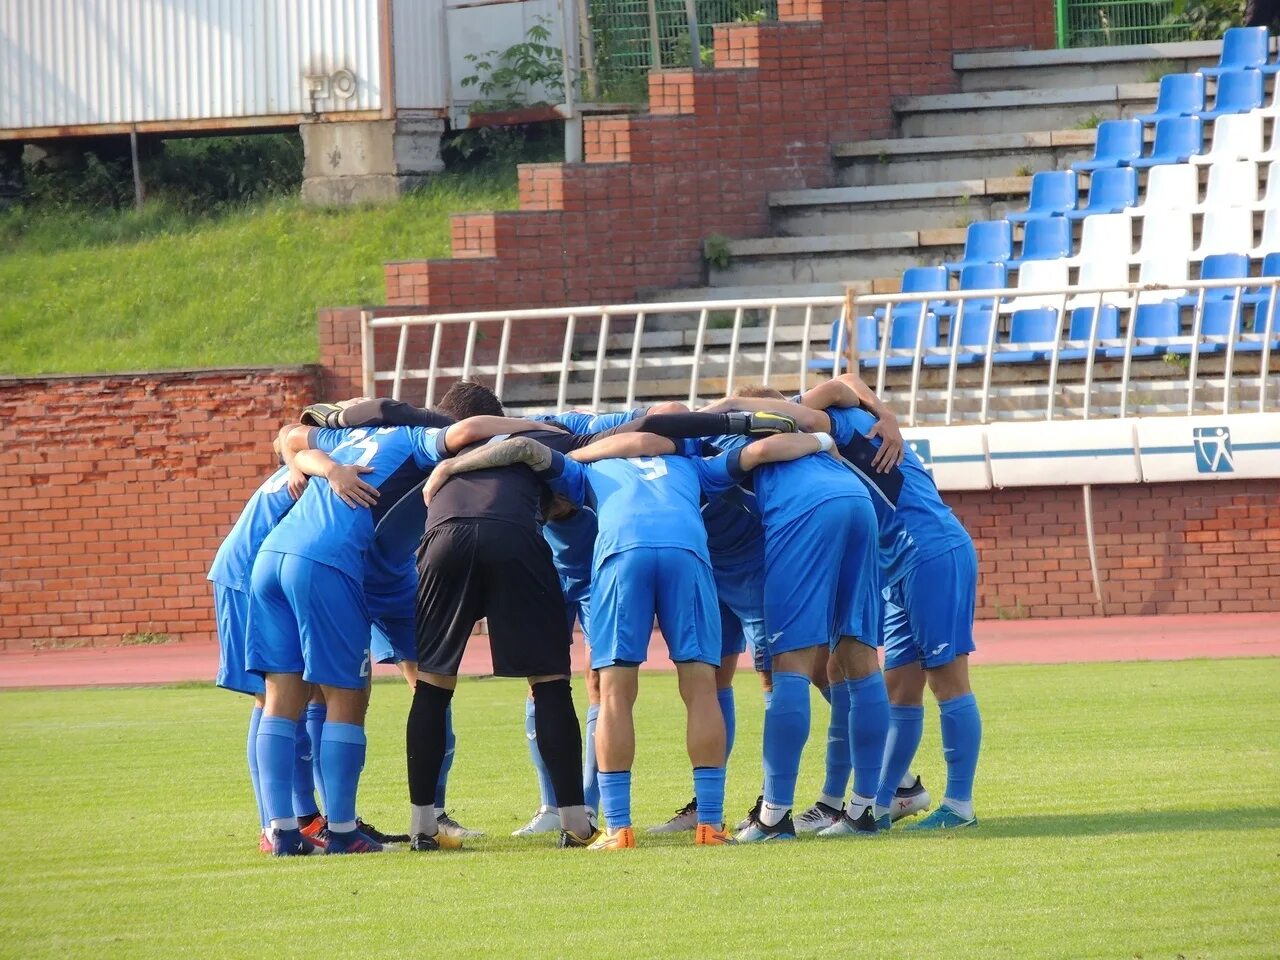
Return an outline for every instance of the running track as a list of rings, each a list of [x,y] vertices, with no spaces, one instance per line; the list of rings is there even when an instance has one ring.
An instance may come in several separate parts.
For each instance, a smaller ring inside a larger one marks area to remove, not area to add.
[[[978,650],[972,659],[975,664],[1046,664],[1051,663],[1280,656],[1280,616],[1262,614],[1193,615],[1005,621],[979,621],[976,626]],[[217,670],[217,644],[192,642],[161,646],[92,648],[39,652],[0,652],[0,688],[129,685],[211,680]],[[463,674],[480,675],[490,672],[486,638],[478,636],[472,640],[462,666]],[[656,637],[650,651],[649,669],[669,669],[671,665],[661,641]],[[582,644],[574,643],[574,663],[579,670],[582,665]],[[392,668],[378,667],[377,673],[395,674]]]

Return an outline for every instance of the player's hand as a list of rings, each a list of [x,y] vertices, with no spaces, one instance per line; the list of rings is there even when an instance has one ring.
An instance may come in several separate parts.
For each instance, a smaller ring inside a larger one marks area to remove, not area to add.
[[[314,403],[304,408],[299,417],[299,421],[305,425],[319,427],[334,427],[338,426],[337,417],[341,410],[340,405],[328,403]]]
[[[881,447],[872,461],[873,467],[880,473],[887,473],[902,462],[905,456],[904,448],[905,442],[898,426],[897,418],[890,414],[879,420],[866,435],[869,439],[879,437],[881,441]]]
[[[379,490],[360,478],[361,474],[372,472],[373,468],[366,466],[351,464],[335,464],[328,473],[327,479],[334,493],[352,508],[376,506],[379,496]]]
[[[290,466],[287,487],[289,494],[293,500],[297,501],[305,490],[309,479],[307,475],[295,467]]]
[[[785,414],[768,411],[756,411],[743,414],[728,414],[731,420],[739,416],[746,416],[746,421],[744,433],[753,436],[767,436],[782,433],[794,433],[798,431],[797,421],[792,417]]]
[[[450,476],[452,472],[447,462],[434,466],[423,488],[423,498],[425,503],[429,505],[432,498],[437,491]]]

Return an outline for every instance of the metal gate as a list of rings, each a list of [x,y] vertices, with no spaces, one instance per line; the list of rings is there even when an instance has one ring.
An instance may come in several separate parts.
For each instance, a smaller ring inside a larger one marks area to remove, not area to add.
[[[1175,22],[1173,0],[1056,0],[1058,46],[1070,48],[1170,42],[1191,39],[1190,24]]]

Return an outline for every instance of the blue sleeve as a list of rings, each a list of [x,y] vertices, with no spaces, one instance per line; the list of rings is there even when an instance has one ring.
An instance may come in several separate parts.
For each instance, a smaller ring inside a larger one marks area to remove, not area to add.
[[[723,492],[735,486],[747,476],[740,465],[741,448],[710,458],[697,458],[693,461],[697,466],[701,487],[708,496]]]
[[[547,484],[552,493],[566,498],[576,507],[582,507],[585,501],[587,485],[585,470],[581,464],[566,457],[558,451],[552,451],[552,464],[545,470],[536,472],[537,476]]]
[[[412,453],[416,464],[420,467],[427,468],[445,459],[450,455],[445,445],[445,436],[448,428],[433,428],[411,427],[405,429],[409,430]]]
[[[850,444],[856,436],[865,434],[876,421],[868,412],[856,407],[843,408],[831,406],[824,411],[828,416],[832,425],[832,436],[838,447]],[[878,438],[873,443],[878,447],[880,442]]]
[[[349,437],[350,431],[345,429],[331,428],[312,428],[308,436],[308,444],[310,449],[315,449],[327,453],[331,452]]]

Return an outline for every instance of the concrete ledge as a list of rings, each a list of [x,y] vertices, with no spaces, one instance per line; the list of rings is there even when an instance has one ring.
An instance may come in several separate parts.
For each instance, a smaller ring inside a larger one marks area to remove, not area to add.
[[[966,70],[1057,66],[1076,66],[1133,61],[1150,61],[1213,58],[1220,56],[1222,45],[1221,40],[1050,50],[969,52],[953,53],[953,69],[960,71]]]
[[[931,95],[901,98],[894,101],[893,108],[897,113],[914,113],[952,111],[966,111],[1003,108],[1029,108],[1045,106],[1115,102],[1125,100],[1155,100],[1159,84],[1149,83],[1117,85],[1113,84],[1066,89],[1028,90],[1017,90]]]
[[[1053,145],[1051,132],[1020,132],[1022,133],[986,134],[886,139],[837,144],[832,151],[834,157],[892,157],[897,155],[967,153],[996,150],[1004,151],[1031,148],[1046,148]],[[1092,135],[1093,131],[1083,131]]]
[[[769,204],[774,207],[828,205],[874,204],[999,194],[1028,194],[1031,177],[1001,177],[986,179],[896,184],[885,186],[829,188],[781,192],[769,195]]]
[[[942,228],[940,229],[831,236],[778,237],[730,241],[729,250],[733,257],[762,257],[873,251],[943,245],[964,244],[966,228]]]
[[[871,293],[873,281],[854,281],[848,284],[836,283],[808,283],[664,289],[646,294],[646,298],[656,302],[676,302],[700,300],[767,299],[786,297],[842,296],[847,286],[852,286],[858,293]],[[897,277],[890,281],[896,283]]]

